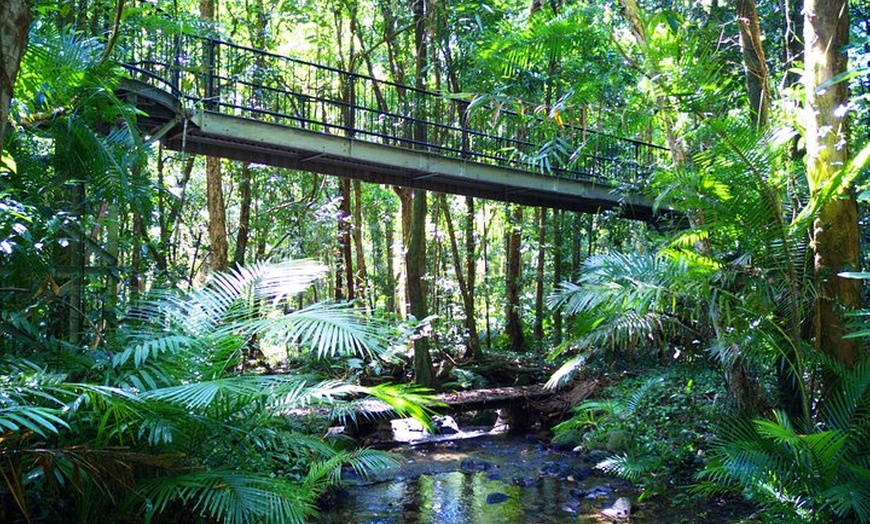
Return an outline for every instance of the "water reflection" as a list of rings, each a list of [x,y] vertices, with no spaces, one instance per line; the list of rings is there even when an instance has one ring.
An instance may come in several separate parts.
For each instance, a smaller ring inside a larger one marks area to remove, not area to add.
[[[410,478],[398,479],[365,486],[351,486],[337,507],[325,513],[320,522],[342,524],[458,524],[462,523],[489,524],[531,524],[601,522],[599,510],[608,504],[617,491],[612,491],[610,496],[598,498],[585,496],[590,492],[607,485],[609,479],[591,477],[581,482],[574,482],[555,476],[535,477],[521,485],[502,474],[507,472],[503,468],[499,471],[453,471],[425,474]]]
[[[325,524],[499,524],[542,524],[611,522],[601,518],[600,510],[621,496],[631,496],[630,487],[624,482],[596,475],[593,459],[580,453],[558,451],[530,436],[495,435],[488,431],[480,431],[477,438],[466,439],[465,431],[459,431],[449,440],[450,435],[437,436],[421,443],[419,431],[412,427],[410,444],[393,449],[403,464],[377,482],[362,482],[350,485],[335,507],[324,513],[320,521]],[[633,517],[635,523],[644,521]]]

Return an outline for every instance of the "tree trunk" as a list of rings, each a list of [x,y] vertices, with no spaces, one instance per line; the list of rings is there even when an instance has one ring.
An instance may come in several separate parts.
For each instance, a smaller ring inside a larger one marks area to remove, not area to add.
[[[454,272],[459,286],[463,302],[463,308],[465,313],[466,359],[473,359],[477,357],[479,352],[479,347],[476,324],[474,317],[473,297],[470,291],[460,256],[456,234],[446,195],[442,193],[437,196],[444,215],[454,268]]]
[[[554,210],[553,225],[553,235],[554,241],[553,245],[554,253],[554,259],[553,280],[554,286],[558,286],[562,281],[562,258],[563,254],[562,247],[562,222],[564,214],[563,210]],[[562,343],[562,316],[561,307],[553,311],[553,343],[556,347]]]
[[[239,184],[239,197],[240,201],[239,222],[233,261],[233,266],[240,267],[245,264],[247,256],[247,246],[250,240],[252,197],[253,173],[249,162],[243,162],[241,166],[241,178]],[[262,0],[256,0],[253,4],[253,11],[248,13],[252,18],[248,25],[250,40],[255,48],[263,50],[267,49],[268,24],[270,17]],[[264,59],[264,55],[258,54],[255,59],[254,70],[254,83],[262,83],[266,67]],[[258,119],[261,115],[254,115]]]
[[[361,299],[366,299],[366,296],[373,293],[366,293],[368,279],[363,241],[362,200],[362,195],[361,182],[358,180],[353,180],[352,186],[354,199],[353,212],[353,220],[352,233],[355,252],[356,268],[356,287],[359,293]]]
[[[427,195],[425,190],[414,190],[411,221],[409,232],[406,260],[408,299],[410,313],[419,321],[426,318],[428,314],[424,279],[427,265],[425,236],[427,208]],[[427,57],[427,33],[426,0],[411,0],[414,28],[415,52],[415,86],[418,90],[416,96],[421,97],[422,90],[426,88]],[[414,379],[419,385],[430,386],[434,385],[434,372],[429,347],[429,339],[425,336],[418,336],[414,342]],[[423,123],[424,104],[418,103],[415,107],[416,122],[413,131],[413,138],[418,145],[426,143],[426,129]]]
[[[470,334],[468,350],[472,353],[466,357],[478,360],[482,359],[483,355],[480,344],[476,321],[476,309],[475,305],[476,295],[476,272],[477,274],[475,231],[475,209],[474,198],[466,195],[466,229],[465,233],[466,247],[466,276],[468,296],[468,302],[466,306],[466,328]]]
[[[2,152],[5,138],[5,132],[8,120],[10,104],[15,83],[22,57],[28,41],[28,33],[31,20],[30,7],[28,0],[3,0],[0,4],[0,152]]]
[[[571,253],[571,274],[568,280],[573,280],[579,277],[582,258],[582,233],[583,229],[582,216],[580,213],[573,213],[572,216],[573,227],[571,228],[573,232],[571,236],[572,240]]]
[[[346,178],[340,179],[341,195],[341,202],[340,209],[341,215],[338,222],[338,227],[339,243],[344,273],[344,280],[346,284],[346,298],[351,301],[355,300],[355,290],[353,273],[353,265],[351,229],[351,222],[352,218],[351,209],[351,185],[350,180]]]
[[[406,257],[410,239],[410,234],[412,223],[413,193],[411,189],[394,186],[394,190],[399,198],[400,202],[400,220],[402,228],[402,252]],[[400,281],[398,282],[396,287],[397,291],[402,290],[402,295],[398,303],[401,308],[400,314],[404,315],[408,314],[407,304],[408,302],[408,289],[407,270],[397,272]]]
[[[623,15],[629,24],[630,30],[639,46],[643,52],[649,71],[646,72],[648,77],[657,79],[664,78],[660,71],[659,63],[655,60],[650,60],[649,40],[646,25],[643,21],[636,0],[620,0]],[[685,164],[688,155],[683,142],[677,134],[677,126],[673,124],[673,119],[671,114],[670,103],[667,96],[662,94],[656,96],[656,107],[663,121],[662,126],[674,165],[681,166]]]
[[[525,349],[525,343],[522,326],[519,287],[519,282],[521,274],[521,237],[523,217],[523,210],[522,206],[514,204],[509,223],[508,243],[507,248],[506,303],[506,333],[508,337],[510,349],[518,352]]]
[[[428,316],[428,311],[424,279],[426,271],[426,243],[425,232],[427,209],[427,196],[424,190],[415,190],[413,195],[412,216],[408,245],[406,253],[407,287],[410,314],[419,322]],[[418,384],[431,387],[434,383],[434,374],[431,357],[429,350],[429,339],[425,336],[418,336],[414,341],[414,379]]]
[[[538,242],[538,249],[536,267],[535,319],[534,332],[535,343],[538,349],[542,350],[544,346],[544,333],[543,329],[544,313],[544,275],[545,261],[546,227],[547,209],[543,208],[537,208]]]
[[[211,270],[221,272],[228,270],[228,245],[225,210],[222,186],[222,172],[220,159],[215,157],[206,157],[207,206],[209,217],[209,223],[208,227],[211,250]]]
[[[245,265],[246,251],[250,236],[251,205],[252,201],[252,173],[249,162],[244,162],[242,165],[241,178],[239,186],[240,209],[239,214],[239,222],[233,263],[237,268]]]
[[[483,231],[481,243],[484,267],[484,283],[486,291],[484,295],[486,332],[486,344],[487,352],[491,352],[492,346],[491,319],[491,296],[490,275],[489,242],[489,232],[490,222],[487,217],[487,209],[484,203]]]
[[[740,30],[740,44],[743,56],[746,86],[750,107],[751,122],[759,129],[767,126],[770,97],[768,72],[756,7],[755,0],[737,0],[736,5],[738,23]]]
[[[805,109],[807,174],[811,194],[815,196],[826,189],[849,159],[848,137],[848,113],[842,110],[849,103],[847,82],[840,82],[820,89],[821,85],[847,70],[847,59],[843,51],[849,40],[849,8],[847,0],[806,0],[804,6],[805,78],[806,105]],[[853,271],[859,269],[859,236],[856,201],[851,186],[822,203],[813,227],[813,240],[815,277],[818,293],[815,315],[815,342],[818,349],[830,355],[843,364],[851,366],[858,361],[858,346],[853,339],[844,339],[846,318],[844,314],[860,306],[861,281],[837,276],[840,271]]]
[[[387,313],[396,313],[396,297],[398,284],[394,264],[395,241],[394,220],[394,216],[388,216],[385,222],[386,264],[386,289],[385,289],[387,308]]]
[[[211,157],[206,157],[206,182],[207,206],[209,217],[209,223],[208,227],[211,250],[211,267],[213,271],[226,271],[228,267],[228,246],[225,208],[222,184],[221,162],[219,158]],[[200,0],[200,15],[202,19],[211,22],[216,22],[217,6],[217,0]],[[206,63],[205,74],[209,75],[213,73]]]

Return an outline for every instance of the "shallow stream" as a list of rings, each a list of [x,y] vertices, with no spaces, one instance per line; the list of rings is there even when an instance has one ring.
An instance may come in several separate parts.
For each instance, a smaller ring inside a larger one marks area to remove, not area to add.
[[[576,523],[613,522],[601,514],[602,509],[610,506],[619,497],[633,497],[631,486],[624,481],[603,476],[593,468],[600,455],[591,457],[580,453],[556,450],[531,436],[516,436],[505,434],[487,434],[473,438],[403,445],[393,449],[402,464],[384,478],[366,481],[351,479],[344,492],[339,495],[336,506],[324,513],[321,522],[338,524],[367,523],[401,524],[422,523],[444,524],[537,523]],[[639,513],[631,518],[632,523],[652,522]]]

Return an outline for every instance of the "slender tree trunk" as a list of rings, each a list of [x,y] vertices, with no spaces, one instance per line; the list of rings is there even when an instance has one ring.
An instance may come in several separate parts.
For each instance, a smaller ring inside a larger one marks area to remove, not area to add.
[[[411,221],[406,259],[406,265],[409,311],[419,321],[429,316],[424,281],[427,266],[425,233],[426,229],[427,195],[425,190],[414,190]],[[426,87],[427,59],[427,31],[426,0],[411,0],[411,7],[414,25],[415,57],[415,86],[420,92]],[[420,336],[414,342],[414,378],[417,383],[426,386],[434,385],[434,375],[428,337]],[[424,103],[420,102],[415,107],[416,122],[413,131],[413,138],[417,144],[424,144],[426,140],[426,129],[423,122]]]
[[[545,264],[546,230],[547,208],[536,208],[538,231],[538,250],[536,264],[536,282],[535,305],[535,314],[534,337],[537,348],[542,350],[544,346],[544,331],[543,327],[544,315],[544,272]]]
[[[2,152],[5,138],[5,133],[9,115],[9,109],[15,83],[22,57],[28,41],[28,33],[31,20],[30,6],[28,0],[3,0],[0,4],[0,152]]]
[[[559,285],[563,280],[562,271],[562,258],[563,254],[562,241],[562,222],[564,214],[562,210],[553,210],[553,233],[554,243],[553,241],[554,257],[553,282],[555,286]],[[553,343],[556,347],[562,343],[562,315],[561,308],[558,308],[553,311]]]
[[[582,257],[582,237],[581,232],[583,231],[582,222],[582,215],[578,213],[573,213],[572,216],[573,227],[571,228],[573,232],[571,236],[572,241],[571,260],[571,275],[569,280],[573,280],[577,279],[580,273],[580,269]]]
[[[803,25],[802,2],[799,0],[781,0],[781,8],[783,15],[783,39],[785,43],[783,47],[783,67],[787,70],[784,80],[784,87],[790,87],[797,82],[800,76],[798,72],[792,70],[797,64],[803,60]]]
[[[339,243],[342,256],[342,266],[344,270],[344,279],[346,286],[346,298],[351,301],[355,300],[355,293],[353,263],[351,229],[352,225],[351,198],[351,181],[345,177],[340,180],[341,194],[341,202],[340,209],[341,215],[339,219],[338,226]]]
[[[211,270],[220,272],[228,270],[228,246],[225,205],[222,184],[222,172],[220,159],[208,156],[206,160],[206,182],[207,206],[209,217],[209,237],[211,249]],[[200,0],[200,15],[202,19],[211,22],[215,22],[217,18],[217,0]],[[206,65],[206,75],[215,73]]]
[[[84,239],[84,219],[85,183],[80,180],[70,183],[72,196],[69,210],[73,215],[74,238],[70,238],[67,252],[70,275],[67,286],[68,290],[66,300],[69,306],[68,327],[67,333],[70,344],[75,345],[81,344],[85,317],[85,308],[84,291],[85,287],[87,254]]]
[[[656,97],[656,107],[662,120],[662,129],[666,137],[672,159],[675,165],[680,166],[684,165],[688,155],[683,142],[677,132],[677,126],[673,122],[669,101],[663,93]],[[620,0],[623,15],[629,24],[630,30],[646,58],[650,55],[647,27],[643,21],[636,0]],[[646,65],[649,70],[645,72],[649,78],[659,79],[664,77],[660,74],[660,66],[656,60],[646,60]]]
[[[228,245],[226,219],[222,185],[222,172],[220,159],[215,157],[206,157],[207,206],[209,217],[209,237],[211,248],[211,270],[219,272],[226,271],[228,267]]]
[[[249,162],[244,162],[242,165],[241,178],[239,186],[240,209],[239,214],[239,223],[236,241],[233,263],[236,267],[242,267],[245,263],[247,246],[250,238],[250,229],[251,213],[252,193],[251,189],[252,183],[252,173]]]
[[[240,203],[239,222],[233,261],[233,266],[240,267],[246,263],[247,253],[247,247],[250,240],[252,197],[253,173],[249,162],[243,162],[241,166],[241,178],[239,184],[239,197]],[[253,11],[248,13],[252,18],[249,23],[249,37],[255,48],[265,50],[267,46],[269,15],[262,0],[254,0],[253,5]],[[266,67],[263,55],[258,54],[255,60],[255,65],[253,74],[255,83],[262,83]],[[259,119],[259,114],[254,116]]]
[[[484,266],[484,283],[486,291],[484,296],[486,331],[486,342],[487,352],[491,352],[492,348],[491,317],[491,296],[490,275],[489,242],[489,230],[490,222],[487,217],[487,209],[484,203],[484,216],[483,233],[481,241]]]
[[[115,340],[118,324],[118,315],[119,295],[118,264],[116,263],[112,270],[105,275],[105,293],[102,314],[102,336],[107,340]],[[120,212],[117,204],[109,204],[106,221],[105,250],[118,261],[120,254]]]
[[[385,289],[387,308],[387,313],[396,313],[396,300],[398,281],[394,265],[395,241],[394,220],[394,216],[388,216],[385,222],[386,252],[386,289]]]
[[[134,211],[133,214],[130,234],[132,239],[130,262],[128,278],[129,300],[131,303],[141,292],[144,284],[142,275],[143,273],[142,248],[141,250],[142,238],[138,231],[143,230],[143,219],[141,215],[138,211]]]
[[[476,320],[476,277],[477,272],[475,232],[475,207],[474,198],[466,195],[466,223],[465,227],[466,255],[466,277],[468,296],[468,302],[466,306],[466,328],[469,334],[469,347],[470,355],[465,355],[475,360],[481,360],[483,356],[480,343]]]
[[[843,51],[849,40],[849,6],[847,0],[806,0],[804,5],[805,79],[806,106],[805,110],[807,165],[807,174],[811,194],[815,196],[826,189],[849,159],[849,147],[848,112],[842,110],[848,104],[848,84],[842,81],[820,90],[821,85],[847,70],[847,58]],[[854,365],[859,359],[859,348],[854,339],[844,339],[847,312],[859,308],[861,287],[860,280],[841,278],[838,273],[844,271],[853,271],[859,269],[859,235],[856,202],[852,186],[822,203],[813,228],[813,245],[815,260],[815,276],[818,293],[815,316],[815,342],[818,349],[830,355],[843,364]]]
[[[507,251],[506,300],[506,331],[511,351],[521,351],[525,349],[525,342],[522,325],[519,286],[521,274],[521,246],[523,215],[523,210],[522,206],[514,204],[509,222],[509,227]]]
[[[395,186],[393,188],[400,201],[400,220],[402,228],[402,254],[406,255],[409,245],[412,220],[413,196],[412,189]],[[402,290],[402,295],[398,303],[401,309],[400,314],[404,315],[408,314],[407,304],[408,302],[408,287],[407,272],[406,268],[402,268],[403,270],[397,272],[399,279],[396,287],[397,291]]]
[[[442,193],[437,196],[444,215],[454,268],[454,272],[460,289],[465,315],[466,346],[465,359],[475,359],[479,351],[476,323],[474,317],[473,297],[470,292],[467,279],[461,261],[456,234],[446,195]]]
[[[354,198],[353,213],[353,224],[352,231],[356,260],[356,288],[361,299],[365,299],[370,293],[366,293],[368,276],[367,271],[363,241],[362,199],[362,189],[360,180],[354,180],[352,184]]]
[[[412,217],[406,259],[408,298],[410,314],[420,322],[428,316],[428,310],[424,280],[427,266],[425,228],[427,211],[427,196],[425,191],[415,191],[413,196]],[[420,336],[414,340],[414,379],[419,385],[430,386],[434,384],[434,372],[429,347],[429,339],[425,336]]]
[[[193,170],[195,159],[194,155],[189,155],[184,159],[181,179],[177,179],[176,186],[181,188],[181,194],[177,199],[171,200],[167,208],[167,216],[162,222],[161,236],[160,241],[161,251],[167,254],[167,268],[177,262],[178,256],[178,249],[180,242],[172,242],[172,237],[177,233],[179,224],[179,218],[186,202],[187,189]]]
[[[751,120],[756,127],[762,128],[767,126],[770,98],[768,67],[766,63],[755,0],[736,0],[736,6],[738,23],[740,30],[740,44],[743,56],[746,86],[750,107]]]

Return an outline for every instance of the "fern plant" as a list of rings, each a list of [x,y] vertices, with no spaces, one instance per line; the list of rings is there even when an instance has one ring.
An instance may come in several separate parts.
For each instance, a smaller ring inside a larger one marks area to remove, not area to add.
[[[340,450],[321,438],[328,420],[322,414],[312,426],[308,412],[347,414],[354,399],[371,394],[393,405],[397,412],[426,419],[425,392],[386,385],[370,388],[304,375],[267,375],[246,373],[241,365],[251,340],[291,343],[310,349],[312,356],[351,355],[367,357],[378,354],[383,333],[377,325],[355,320],[352,309],[327,304],[285,313],[282,303],[324,272],[321,266],[306,261],[281,264],[253,265],[215,278],[206,288],[182,293],[161,293],[132,311],[116,351],[80,353],[76,366],[54,356],[75,349],[38,336],[36,329],[19,316],[6,333],[0,368],[0,389],[5,400],[0,408],[0,472],[13,512],[29,522],[118,520],[131,513],[162,522],[168,513],[221,522],[303,522],[314,514],[318,495],[341,479],[344,467],[366,475],[390,466],[394,461],[381,452],[369,450]],[[54,350],[34,353],[36,343]],[[78,378],[74,382],[65,369],[74,369]]]
[[[698,370],[693,379],[676,372],[658,370],[641,377],[625,379],[603,391],[602,399],[586,401],[574,408],[574,416],[554,427],[557,436],[573,434],[586,449],[602,449],[609,453],[596,464],[597,468],[609,474],[626,479],[641,488],[640,500],[660,495],[691,481],[692,472],[697,468],[699,459],[698,452],[706,447],[710,426],[709,421],[714,407],[706,397],[715,387],[716,375],[708,370]]]
[[[794,421],[785,413],[776,410],[772,419],[734,420],[721,428],[707,467],[700,475],[702,482],[698,489],[706,494],[730,490],[740,491],[761,506],[767,514],[779,516],[794,522],[870,522],[870,359],[865,359],[853,369],[845,369],[830,360],[825,361],[828,371],[837,377],[837,387],[824,399],[814,423],[809,427]]]

